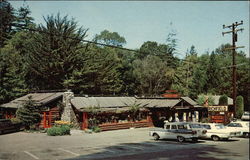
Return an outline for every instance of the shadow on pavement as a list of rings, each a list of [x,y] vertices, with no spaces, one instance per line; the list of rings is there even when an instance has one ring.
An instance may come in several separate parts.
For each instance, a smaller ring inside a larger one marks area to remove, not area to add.
[[[204,145],[205,141],[200,141],[197,143],[189,142],[181,143],[174,141],[168,141],[162,140],[157,142],[149,141],[151,142],[133,143],[125,143],[113,146],[106,147],[99,150],[97,149],[95,153],[88,153],[84,155],[81,155],[77,157],[66,159],[68,160],[97,159],[108,160],[112,159],[117,160],[137,160],[141,159],[146,160],[153,160],[158,159],[164,160],[164,159],[168,160],[172,159],[177,160],[225,160],[229,159],[239,158],[240,154],[236,153],[232,153],[231,150],[226,149],[222,149],[216,148],[216,145]]]

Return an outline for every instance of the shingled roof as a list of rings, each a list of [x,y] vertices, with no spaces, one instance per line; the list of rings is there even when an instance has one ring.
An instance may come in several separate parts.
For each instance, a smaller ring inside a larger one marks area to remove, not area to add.
[[[197,107],[202,107],[197,105],[197,103],[190,98],[188,97],[175,98],[171,99],[165,98],[145,98],[125,97],[74,97],[71,101],[72,105],[77,109],[82,111],[89,107],[99,107],[99,108],[104,110],[104,108],[106,108],[105,110],[109,110],[113,108],[121,109],[121,108],[125,109],[125,108],[129,109],[128,105],[129,106],[136,104],[140,106],[140,107],[149,108],[171,108],[175,106],[180,102],[182,101],[186,101],[188,103],[192,106]]]
[[[36,105],[41,106],[45,105],[51,102],[52,101],[62,97],[63,96],[63,92],[55,92],[53,93],[31,93],[24,96],[16,99],[8,103],[7,103],[0,105],[0,107],[11,108],[18,108],[22,106],[28,99],[29,96],[31,96],[34,101]]]

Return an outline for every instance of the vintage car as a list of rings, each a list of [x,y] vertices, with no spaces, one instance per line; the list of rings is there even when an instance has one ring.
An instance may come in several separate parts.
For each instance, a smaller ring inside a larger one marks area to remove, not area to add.
[[[222,124],[216,123],[202,123],[201,125],[207,130],[207,134],[206,132],[207,137],[205,137],[210,139],[210,138],[215,141],[217,141],[223,139],[228,140],[228,139],[233,137],[237,137],[241,135],[241,132],[237,131],[233,130],[235,129],[231,130],[232,129],[228,128]]]
[[[193,130],[197,131],[198,137],[199,138],[205,138],[206,136],[206,131],[207,133],[206,129],[204,129],[200,123],[194,122],[181,122],[181,123],[186,125],[187,127],[187,129]],[[164,122],[164,126],[165,130],[167,127],[168,129],[171,122],[165,121]]]
[[[165,127],[163,128],[155,128],[150,130],[149,135],[152,136],[153,136],[154,140],[165,139],[177,139],[178,142],[183,142],[186,140],[191,140],[194,142],[196,142],[197,141],[199,136],[198,135],[196,130],[188,129],[188,127],[187,123],[183,122],[168,122],[170,123],[165,123]]]
[[[250,123],[246,121],[234,121],[236,122],[232,122],[227,125],[228,128],[233,129],[236,131],[237,131],[241,132],[241,136],[245,137],[249,137],[250,127]]]
[[[244,112],[241,118],[241,120],[246,121],[250,121],[250,112],[246,112],[248,111]]]
[[[0,119],[0,135],[4,133],[12,132],[15,131],[19,131],[21,126],[21,123],[14,124],[10,121],[12,120],[6,119]]]

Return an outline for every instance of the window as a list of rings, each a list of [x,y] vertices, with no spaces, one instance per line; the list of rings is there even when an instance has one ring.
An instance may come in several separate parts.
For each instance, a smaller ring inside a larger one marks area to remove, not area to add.
[[[185,125],[178,125],[178,129],[187,129],[187,126]]]
[[[201,128],[203,127],[199,124],[190,124],[190,128]]]
[[[166,125],[166,129],[170,129],[170,125]]]
[[[226,127],[223,125],[216,125],[214,126],[218,129],[224,129]]]
[[[206,129],[211,129],[211,126],[209,125],[201,125]]]
[[[172,125],[171,128],[172,129],[177,129],[177,126],[176,125]]]
[[[239,123],[231,123],[227,125],[230,127],[241,127],[243,126]]]

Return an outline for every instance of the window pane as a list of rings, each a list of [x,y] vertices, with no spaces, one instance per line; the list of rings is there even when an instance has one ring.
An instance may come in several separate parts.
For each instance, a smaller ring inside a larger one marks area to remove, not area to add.
[[[175,125],[170,126],[173,127],[170,129],[177,129],[177,126]]]

